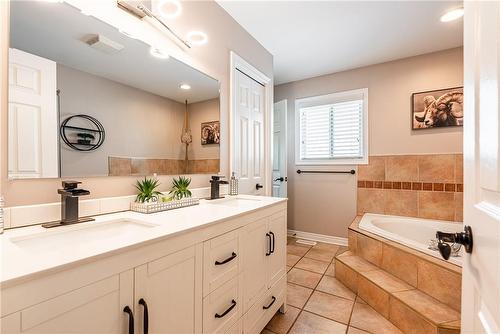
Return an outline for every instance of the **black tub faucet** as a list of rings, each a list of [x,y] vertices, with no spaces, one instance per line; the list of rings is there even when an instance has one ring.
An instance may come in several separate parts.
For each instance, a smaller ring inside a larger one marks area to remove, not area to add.
[[[221,198],[220,193],[220,184],[227,184],[230,182],[223,180],[220,179],[225,177],[223,176],[215,175],[213,176],[212,176],[210,181],[211,185],[211,192],[210,199],[217,199]]]
[[[75,181],[62,181],[63,188],[58,190],[58,192],[61,196],[61,220],[57,222],[53,222],[44,224],[41,225],[46,228],[91,221],[95,219],[91,218],[79,218],[79,197],[82,196],[89,195],[90,191],[83,189],[77,188],[81,182]]]

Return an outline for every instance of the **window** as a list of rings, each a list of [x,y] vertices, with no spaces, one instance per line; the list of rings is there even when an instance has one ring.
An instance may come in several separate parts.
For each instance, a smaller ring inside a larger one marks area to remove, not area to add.
[[[296,122],[297,126],[296,133],[296,160],[297,165],[354,164],[366,164],[368,149],[367,116],[368,89],[361,89],[296,100]]]

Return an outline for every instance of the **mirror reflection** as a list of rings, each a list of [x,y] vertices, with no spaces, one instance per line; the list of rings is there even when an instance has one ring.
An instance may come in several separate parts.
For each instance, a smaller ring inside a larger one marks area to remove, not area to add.
[[[138,40],[126,36],[116,29],[66,4],[48,4],[32,1],[13,1],[10,7],[9,96],[9,178],[22,178],[113,176],[166,174],[215,173],[219,171],[219,82],[204,74]]]

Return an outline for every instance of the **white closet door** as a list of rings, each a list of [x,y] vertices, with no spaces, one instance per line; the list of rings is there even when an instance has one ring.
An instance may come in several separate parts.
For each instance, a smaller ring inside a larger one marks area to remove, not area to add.
[[[9,102],[8,155],[9,177],[16,178],[58,177],[58,123],[56,93],[56,62],[15,49],[9,49]]]
[[[257,185],[265,186],[264,181],[265,174],[264,121],[264,86],[253,80],[239,71],[235,69],[235,98],[236,100],[234,114],[234,155],[233,168],[236,174],[240,178],[239,187],[240,193],[247,194],[264,194],[264,188],[257,189]]]

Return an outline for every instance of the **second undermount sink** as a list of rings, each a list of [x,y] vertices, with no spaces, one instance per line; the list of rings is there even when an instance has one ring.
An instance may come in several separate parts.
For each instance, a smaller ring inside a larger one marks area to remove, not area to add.
[[[40,251],[44,249],[56,248],[57,249],[88,244],[97,241],[101,242],[105,240],[109,242],[113,239],[136,235],[138,233],[158,226],[158,225],[138,220],[123,218],[105,221],[101,221],[56,227],[50,230],[35,233],[28,235],[11,238],[11,241],[18,246],[30,251]]]
[[[219,199],[214,200],[210,200],[206,203],[217,205],[229,206],[234,207],[246,207],[258,205],[261,200],[259,199],[253,198],[231,197],[228,197]]]

